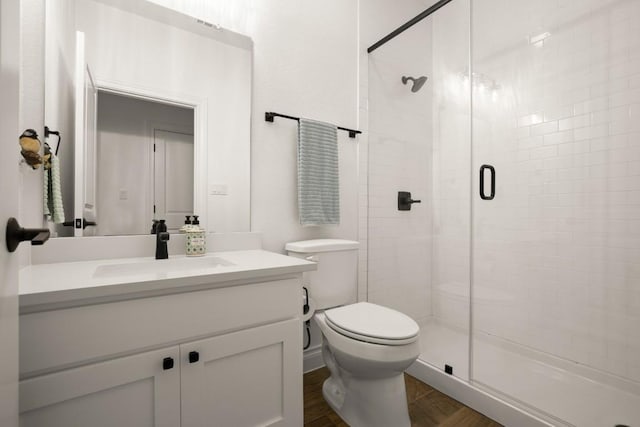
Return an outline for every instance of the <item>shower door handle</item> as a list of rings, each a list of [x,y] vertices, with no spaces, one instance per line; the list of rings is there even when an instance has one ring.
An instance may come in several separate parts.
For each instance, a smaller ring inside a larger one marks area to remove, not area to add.
[[[490,200],[494,199],[495,195],[495,187],[496,179],[495,168],[490,165],[482,165],[480,168],[479,191],[481,199],[486,200]],[[487,196],[484,192],[485,169],[489,169],[491,176],[491,186],[490,195]]]

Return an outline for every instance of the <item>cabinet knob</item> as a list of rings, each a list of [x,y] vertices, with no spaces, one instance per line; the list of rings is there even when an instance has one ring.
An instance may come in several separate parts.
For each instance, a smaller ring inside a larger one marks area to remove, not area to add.
[[[195,363],[199,361],[199,353],[196,351],[191,351],[190,353],[189,351],[188,357],[189,363]]]
[[[174,366],[174,359],[171,357],[167,357],[163,359],[163,370],[168,370],[173,368]]]

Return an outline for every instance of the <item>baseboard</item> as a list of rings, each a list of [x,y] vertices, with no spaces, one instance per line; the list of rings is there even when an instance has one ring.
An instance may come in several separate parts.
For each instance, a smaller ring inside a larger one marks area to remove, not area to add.
[[[309,372],[315,370],[324,366],[324,362],[322,358],[322,350],[320,345],[308,349],[303,352],[303,373]]]
[[[551,423],[526,412],[502,400],[491,395],[469,383],[447,374],[418,359],[406,372],[447,395],[459,401],[469,407],[506,426],[531,427],[554,427]]]

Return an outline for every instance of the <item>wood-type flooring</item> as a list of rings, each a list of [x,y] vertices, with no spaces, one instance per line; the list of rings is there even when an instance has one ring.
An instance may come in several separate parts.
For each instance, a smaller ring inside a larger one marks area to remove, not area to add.
[[[413,377],[405,374],[405,380],[409,412],[413,427],[500,427],[501,425],[481,414],[425,384]],[[320,369],[304,374],[304,427],[348,427],[325,401],[322,395],[322,384],[329,375],[329,371],[325,368]]]

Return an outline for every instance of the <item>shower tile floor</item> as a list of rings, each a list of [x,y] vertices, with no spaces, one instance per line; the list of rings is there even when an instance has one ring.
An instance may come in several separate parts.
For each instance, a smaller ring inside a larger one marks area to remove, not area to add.
[[[446,427],[500,427],[500,425],[492,420],[436,390],[411,376],[405,374],[405,382],[410,416],[412,423],[412,427],[433,427],[437,426]],[[304,427],[349,427],[346,423],[331,409],[322,396],[322,385],[325,379],[329,377],[329,371],[325,367],[304,374]]]
[[[488,340],[479,339],[474,341],[474,385],[493,393],[497,391],[515,402],[525,402],[528,407],[555,416],[546,415],[550,423],[560,425],[566,424],[584,427],[596,427],[621,425],[640,426],[640,385],[631,383],[626,390],[593,379],[534,358],[525,351],[520,351],[514,346],[510,348]],[[454,367],[454,375],[466,381],[469,375],[468,360],[468,335],[461,331],[449,328],[436,322],[429,322],[421,325],[421,360],[442,369],[446,363]]]

